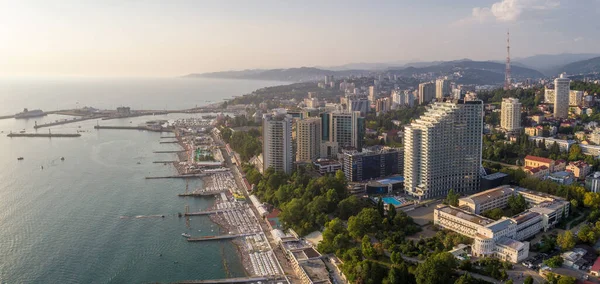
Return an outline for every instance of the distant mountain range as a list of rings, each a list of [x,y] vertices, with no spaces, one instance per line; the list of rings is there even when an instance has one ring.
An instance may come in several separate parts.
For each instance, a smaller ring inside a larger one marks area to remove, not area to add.
[[[574,62],[566,65],[559,69],[560,72],[565,72],[570,75],[597,73],[600,73],[600,57],[595,57],[590,59]]]
[[[505,63],[501,61],[475,61],[468,59],[460,59],[462,60],[448,61],[418,62],[404,63],[399,61],[391,63],[355,63],[324,68],[318,67],[306,67],[282,69],[256,69],[237,71],[229,71],[194,74],[183,76],[191,78],[197,77],[214,78],[270,80],[292,82],[300,82],[322,80],[326,74],[338,77],[359,76],[376,74],[382,72],[405,77],[412,77],[427,74],[437,77],[442,76],[457,75],[457,83],[470,84],[498,84],[504,82]],[[512,77],[516,79],[531,78],[540,78],[557,75],[561,72],[567,72],[567,74],[575,74],[599,72],[600,66],[600,55],[594,54],[566,54],[540,55],[516,59],[511,63]]]
[[[283,81],[294,82],[322,80],[325,75],[333,75],[337,77],[358,76],[374,74],[379,72],[383,72],[404,77],[410,77],[422,74],[432,74],[435,76],[446,76],[456,74],[461,74],[461,78],[457,81],[462,83],[485,84],[495,84],[503,82],[504,78],[504,64],[493,62],[489,62],[465,60],[458,61],[426,63],[413,64],[419,67],[412,66],[399,68],[395,67],[382,70],[328,70],[311,67],[306,67],[283,69],[258,69],[238,71],[228,71],[186,75],[185,77],[226,78],[229,79],[250,79]],[[517,66],[513,66],[512,71],[513,77],[518,78],[538,78],[543,77],[543,74],[535,70]]]
[[[517,58],[512,61],[519,63],[527,67],[538,70],[548,76],[554,76],[562,72],[563,72],[562,67],[569,64],[581,61],[600,56],[600,54],[578,54],[565,53],[561,54],[555,54],[551,55],[547,54],[542,55],[538,55],[522,58]]]

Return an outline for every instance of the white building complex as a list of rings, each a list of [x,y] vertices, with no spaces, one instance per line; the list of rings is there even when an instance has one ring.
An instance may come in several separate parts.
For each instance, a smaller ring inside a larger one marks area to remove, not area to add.
[[[555,79],[554,83],[555,87],[554,92],[554,118],[567,118],[568,116],[569,103],[570,91],[570,80],[564,73],[560,75],[560,77]]]
[[[472,247],[472,255],[480,257],[494,257],[515,263],[519,262],[528,257],[529,245],[525,240],[534,236],[541,231],[545,231],[557,224],[562,218],[568,216],[570,203],[562,198],[521,188],[512,188],[508,186],[501,186],[459,200],[459,207],[440,205],[434,210],[434,223],[439,226],[459,233],[474,239]],[[531,208],[522,213],[510,218],[504,217],[496,221],[479,215],[482,211],[497,208],[503,208],[507,206],[508,198],[514,195],[522,195],[529,204]]]
[[[292,170],[293,160],[292,135],[292,117],[283,110],[274,110],[272,114],[263,114],[263,171],[265,171],[271,167],[276,171],[281,171],[291,175]]]
[[[296,121],[296,138],[297,142],[296,157],[296,161],[310,162],[320,158],[321,146],[321,118],[309,118],[305,119]]]
[[[517,131],[521,128],[521,104],[518,99],[514,98],[503,98],[501,106],[501,125],[502,129],[508,132],[512,132]]]
[[[481,162],[483,119],[483,103],[479,101],[468,101],[447,99],[440,102],[436,102],[429,107],[425,114],[405,128],[405,150],[404,163],[405,189],[407,193],[420,199],[426,199],[445,196],[451,188],[457,192],[470,192],[479,190],[479,173]]]

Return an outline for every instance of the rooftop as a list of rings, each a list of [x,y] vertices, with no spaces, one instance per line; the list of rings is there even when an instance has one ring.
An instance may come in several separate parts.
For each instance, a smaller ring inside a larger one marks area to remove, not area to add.
[[[471,200],[473,203],[478,204],[504,196],[508,194],[511,194],[516,190],[506,185],[498,187],[492,189],[471,195],[467,197],[460,199],[466,201]]]
[[[528,155],[525,158],[525,160],[530,160],[539,162],[546,163],[550,164],[554,162],[552,159],[545,158],[536,156]]]
[[[540,214],[536,212],[526,211],[522,213],[511,218],[518,224],[521,224],[527,221],[537,217],[541,215]]]
[[[509,227],[511,225],[516,223],[512,220],[507,218],[504,218],[487,225],[486,227],[495,233],[503,230]]]
[[[300,264],[300,265],[306,273],[309,278],[314,282],[318,282],[326,280],[325,283],[329,283],[329,273],[325,264],[322,259],[315,259],[311,260],[308,260]]]
[[[490,180],[494,180],[500,178],[502,178],[508,176],[507,174],[501,172],[497,172],[492,174],[491,174],[481,177],[484,179]]]
[[[474,214],[455,207],[448,206],[444,206],[437,209],[445,213],[450,214],[464,220],[474,223],[478,225],[485,226],[489,224],[494,222],[494,221],[485,217]]]
[[[524,247],[524,243],[523,243],[507,237],[502,237],[497,240],[496,241],[496,245],[499,245],[509,247],[515,250],[520,250]]]

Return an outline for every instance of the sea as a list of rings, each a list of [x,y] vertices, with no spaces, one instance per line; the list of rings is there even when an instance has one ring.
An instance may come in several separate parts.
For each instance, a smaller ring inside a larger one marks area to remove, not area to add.
[[[219,234],[219,228],[206,217],[178,218],[179,212],[204,210],[213,204],[213,198],[181,198],[177,194],[203,186],[201,180],[163,179],[146,180],[146,176],[163,176],[177,173],[172,166],[152,162],[163,160],[176,160],[176,154],[157,154],[152,151],[179,150],[178,144],[160,144],[160,133],[126,130],[94,130],[93,125],[136,125],[149,120],[162,119],[173,120],[195,116],[188,114],[171,114],[102,121],[92,120],[49,128],[54,133],[82,133],[80,138],[7,138],[6,133],[24,130],[33,132],[34,123],[50,122],[68,117],[57,115],[49,115],[41,118],[0,120],[0,283],[154,283],[246,276],[234,244],[229,241],[197,243],[188,243],[181,233],[201,236]],[[129,106],[133,109],[180,109],[200,106],[247,93],[262,87],[285,84],[281,82],[262,81],[169,78],[162,79],[17,78],[0,80],[0,115],[14,114],[24,108],[50,110],[88,106],[103,109],[113,109],[119,106]],[[43,128],[37,131],[44,133],[49,129]]]

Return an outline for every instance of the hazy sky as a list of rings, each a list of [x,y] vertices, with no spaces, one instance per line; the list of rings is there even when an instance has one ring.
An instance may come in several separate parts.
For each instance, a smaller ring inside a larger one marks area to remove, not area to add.
[[[0,76],[25,75],[140,76],[176,76],[190,73],[238,69],[340,65],[353,62],[376,62],[448,60],[466,58],[480,60],[505,58],[505,32],[510,28],[512,55],[516,57],[547,53],[579,52],[600,52],[600,0],[477,0],[309,1],[229,0],[209,1],[97,0],[93,1],[77,0],[48,1],[18,0],[10,1],[0,0]]]

